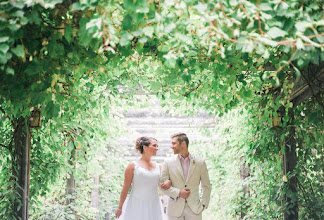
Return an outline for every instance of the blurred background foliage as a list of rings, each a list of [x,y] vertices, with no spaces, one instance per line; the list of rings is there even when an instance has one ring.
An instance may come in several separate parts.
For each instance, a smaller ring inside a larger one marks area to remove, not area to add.
[[[124,166],[123,151],[117,140],[126,128],[117,110],[138,105],[135,95],[139,91],[156,95],[167,112],[174,111],[189,115],[202,110],[214,115],[219,122],[213,131],[201,131],[207,135],[220,137],[217,141],[204,146],[197,143],[193,146],[193,152],[207,158],[214,190],[212,204],[206,213],[213,219],[235,219],[239,218],[256,219],[323,219],[323,193],[323,62],[324,26],[322,1],[272,0],[266,2],[240,0],[199,1],[105,0],[46,0],[32,1],[0,1],[0,156],[0,214],[1,218],[16,219],[26,214],[35,219],[90,219],[112,213],[120,191]],[[91,209],[91,195],[94,179],[100,179],[100,189],[99,210]],[[29,128],[33,113],[41,111],[42,126],[37,130]],[[22,209],[26,204],[25,195],[29,196],[29,213]],[[31,157],[24,162],[24,152]],[[30,175],[25,172],[30,166]],[[24,172],[28,177],[20,176]]]

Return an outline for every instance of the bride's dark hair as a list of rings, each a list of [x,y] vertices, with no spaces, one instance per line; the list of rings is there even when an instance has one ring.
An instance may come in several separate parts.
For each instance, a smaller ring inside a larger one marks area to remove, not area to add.
[[[142,155],[144,151],[144,146],[149,146],[152,140],[156,140],[155,138],[143,136],[141,137],[139,137],[136,141],[136,147],[135,145],[136,150],[138,150]]]

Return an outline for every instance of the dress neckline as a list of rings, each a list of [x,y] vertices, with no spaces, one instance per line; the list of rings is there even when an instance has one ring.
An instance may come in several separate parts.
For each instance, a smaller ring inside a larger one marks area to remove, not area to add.
[[[151,170],[145,167],[142,167],[138,161],[135,161],[139,167],[146,170],[150,172],[151,171],[155,170],[157,168],[157,164],[155,164],[155,165]]]

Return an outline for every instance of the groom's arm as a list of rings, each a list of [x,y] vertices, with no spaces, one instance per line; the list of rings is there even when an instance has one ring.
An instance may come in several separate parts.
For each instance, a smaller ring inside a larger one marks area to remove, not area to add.
[[[173,199],[176,199],[178,196],[180,191],[181,190],[176,188],[172,186],[167,190],[165,190],[160,187],[161,191],[162,191],[167,195]],[[160,185],[166,180],[170,179],[170,176],[167,162],[166,161],[163,165],[161,175],[160,181]]]
[[[202,204],[206,210],[207,206],[208,207],[210,199],[211,189],[210,181],[208,173],[207,166],[205,162],[206,161],[203,161],[203,165],[202,169],[201,178],[202,196]]]

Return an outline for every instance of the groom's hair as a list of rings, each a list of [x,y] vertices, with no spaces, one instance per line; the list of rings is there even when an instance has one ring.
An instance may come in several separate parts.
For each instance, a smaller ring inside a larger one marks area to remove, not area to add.
[[[184,133],[177,133],[175,134],[174,134],[170,137],[172,138],[177,137],[177,139],[180,144],[184,141],[186,142],[187,147],[188,149],[189,144],[189,140],[186,134]]]

